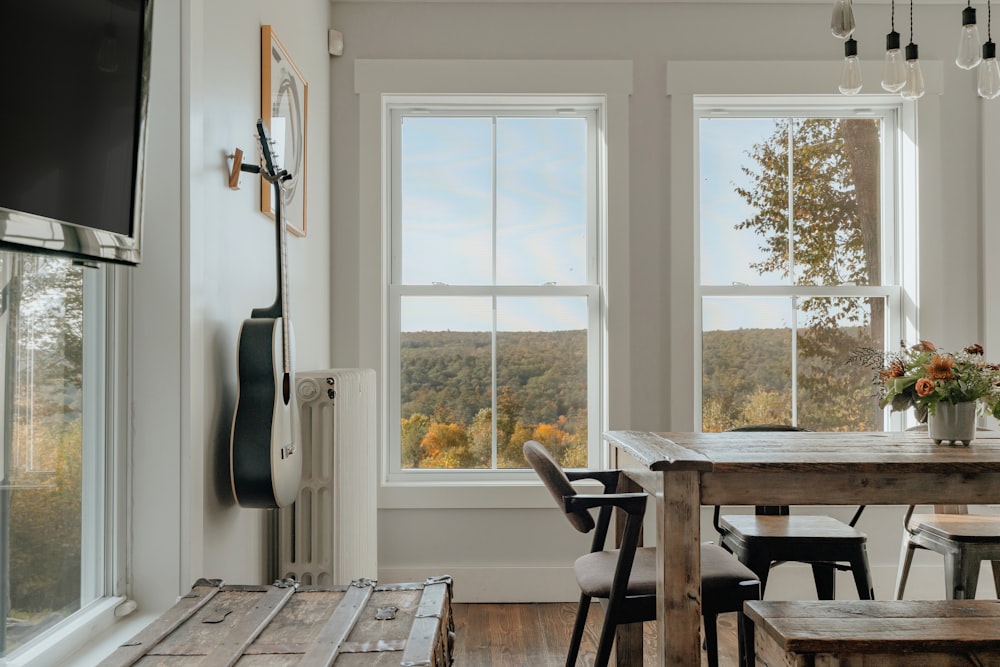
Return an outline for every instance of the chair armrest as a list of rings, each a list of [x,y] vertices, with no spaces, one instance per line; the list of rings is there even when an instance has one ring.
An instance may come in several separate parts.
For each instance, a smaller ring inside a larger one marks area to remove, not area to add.
[[[570,481],[591,480],[595,480],[599,482],[603,485],[605,494],[613,493],[617,488],[621,470],[573,470],[564,472]]]
[[[564,497],[564,506],[567,513],[598,507],[617,507],[632,515],[640,516],[644,514],[648,497],[646,493],[626,493],[622,494],[580,494]]]

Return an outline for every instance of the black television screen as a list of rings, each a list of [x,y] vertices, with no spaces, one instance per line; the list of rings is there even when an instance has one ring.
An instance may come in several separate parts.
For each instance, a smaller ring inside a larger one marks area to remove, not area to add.
[[[141,206],[153,0],[4,0],[0,9],[7,61],[4,71],[5,100],[0,106],[0,130],[4,157],[0,162],[0,249],[52,253],[82,259],[135,265],[141,261]]]

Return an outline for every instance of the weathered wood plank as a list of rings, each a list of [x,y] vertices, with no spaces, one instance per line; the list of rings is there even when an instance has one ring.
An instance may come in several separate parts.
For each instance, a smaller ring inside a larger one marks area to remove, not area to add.
[[[997,665],[996,659],[1000,654],[1000,605],[991,600],[945,600],[941,601],[803,601],[792,602],[750,601],[744,606],[755,627],[755,644],[758,648],[758,665],[809,665],[814,657],[816,665],[928,665]],[[906,656],[889,660],[885,656]]]
[[[677,471],[690,470],[708,471],[712,469],[712,462],[702,454],[675,443],[658,434],[638,431],[611,431],[604,434],[606,440],[627,452],[637,460],[639,464],[652,470],[673,470]]]
[[[193,586],[191,592],[181,598],[173,607],[150,624],[100,663],[99,667],[128,667],[134,664],[153,648],[195,614],[219,592],[222,580],[199,579]]]
[[[657,596],[665,601],[665,621],[658,624],[658,646],[665,647],[664,664],[679,665],[697,665],[700,659],[701,577],[700,548],[700,512],[698,502],[698,472],[671,472],[665,482],[663,495],[655,497],[659,536],[670,536],[663,549],[657,549]],[[687,640],[667,642],[667,633],[676,633]]]
[[[258,601],[208,654],[200,664],[204,667],[230,667],[238,661],[247,647],[255,640],[273,618],[278,614],[295,592],[295,586],[286,586],[285,588],[271,587]]]
[[[336,608],[313,641],[299,664],[303,667],[327,667],[332,664],[368,602],[373,592],[374,582],[359,581],[345,593]]]
[[[990,504],[997,501],[1000,484],[1000,471],[986,473],[938,474],[929,472],[904,474],[846,473],[817,472],[792,474],[779,472],[758,471],[739,473],[707,473],[702,475],[701,502],[706,505],[809,504],[823,505],[890,504],[932,504],[936,502],[946,502],[966,504]]]
[[[449,609],[451,578],[442,578],[435,580],[428,580],[425,584],[422,596],[412,624],[401,661],[402,667],[414,667],[422,665],[433,665],[434,654],[440,654],[441,643],[447,644],[442,648],[449,656],[453,648],[449,633],[453,636],[453,626],[449,627],[452,617]]]

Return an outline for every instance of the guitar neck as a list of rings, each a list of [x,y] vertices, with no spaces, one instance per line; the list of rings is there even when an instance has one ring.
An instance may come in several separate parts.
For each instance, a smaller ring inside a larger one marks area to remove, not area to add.
[[[268,308],[252,309],[251,318],[282,318],[283,373],[287,375],[291,372],[290,338],[286,281],[286,231],[283,219],[284,199],[283,181],[291,176],[276,165],[271,147],[273,143],[268,134],[267,127],[262,118],[257,120],[258,135],[263,162],[261,174],[267,182],[271,183],[274,189],[277,268],[277,291],[274,304]]]
[[[286,230],[283,218],[284,198],[284,190],[279,180],[275,185],[276,211],[275,223],[278,230],[277,234],[279,250],[278,255],[278,297],[282,322],[283,373],[291,373],[290,346],[288,306],[286,266]]]
[[[252,309],[251,318],[282,318],[283,373],[289,373],[291,368],[289,340],[290,340],[287,289],[286,262],[286,235],[285,224],[283,220],[283,206],[284,192],[279,180],[273,181],[276,216],[275,220],[277,277],[276,294],[274,303],[268,307]]]

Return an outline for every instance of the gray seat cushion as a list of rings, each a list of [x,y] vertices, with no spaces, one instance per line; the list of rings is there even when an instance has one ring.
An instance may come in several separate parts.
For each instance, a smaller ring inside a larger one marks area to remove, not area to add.
[[[739,583],[746,581],[757,581],[757,576],[731,554],[717,545],[703,543],[701,547],[702,595],[706,607],[730,607],[728,596],[735,600],[747,599],[745,595],[739,594]],[[574,567],[575,575],[582,592],[594,598],[608,598],[619,550],[605,550],[584,555],[576,560]],[[628,587],[628,596],[656,595],[656,549],[652,547],[642,547],[637,549]],[[727,596],[725,600],[719,599],[720,595]]]

